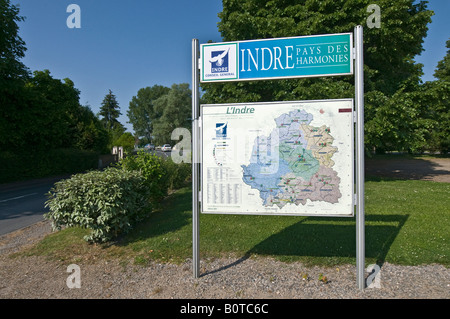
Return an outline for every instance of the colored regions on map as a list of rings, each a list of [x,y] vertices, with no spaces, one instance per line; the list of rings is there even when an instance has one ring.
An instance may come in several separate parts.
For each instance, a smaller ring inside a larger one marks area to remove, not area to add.
[[[324,125],[319,127],[311,125],[314,116],[304,110],[295,110],[288,113],[283,113],[275,119],[276,127],[269,136],[258,136],[254,142],[249,165],[242,165],[244,183],[258,190],[265,207],[278,206],[281,210],[286,204],[307,205],[307,200],[337,203],[342,194],[339,189],[340,179],[334,168],[333,154],[339,150],[333,143],[334,139],[330,128]]]

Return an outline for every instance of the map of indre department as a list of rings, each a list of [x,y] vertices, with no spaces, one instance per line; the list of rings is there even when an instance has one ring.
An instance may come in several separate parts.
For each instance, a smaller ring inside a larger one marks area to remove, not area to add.
[[[206,104],[201,106],[201,131],[202,135],[201,152],[201,213],[226,214],[310,216],[354,216],[354,112],[354,104],[352,99],[331,100],[290,101],[218,104]]]
[[[318,127],[312,125],[313,115],[301,109],[282,114],[275,119],[276,127],[268,137],[262,135],[257,137],[254,142],[249,165],[242,165],[244,183],[258,190],[265,207],[278,206],[281,210],[286,204],[306,205],[307,200],[337,203],[342,195],[339,189],[341,179],[333,168],[335,164],[331,158],[338,149],[333,143],[334,139],[330,128],[325,125]]]

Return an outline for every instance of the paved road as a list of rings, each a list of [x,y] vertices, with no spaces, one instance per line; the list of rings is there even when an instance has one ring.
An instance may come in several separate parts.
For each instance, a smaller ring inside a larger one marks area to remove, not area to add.
[[[23,182],[18,182],[0,185],[0,236],[33,224],[43,220],[43,214],[49,211],[44,206],[47,199],[45,195],[53,185],[57,181],[64,177],[55,177]]]

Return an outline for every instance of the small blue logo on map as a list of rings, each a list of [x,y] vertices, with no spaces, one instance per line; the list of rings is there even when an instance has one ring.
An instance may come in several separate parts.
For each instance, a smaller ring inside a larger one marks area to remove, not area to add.
[[[227,136],[227,123],[216,123],[216,138],[226,138]]]
[[[211,58],[209,61],[211,64],[211,73],[219,73],[228,72],[228,68],[229,62],[228,60],[229,56],[228,57],[229,48],[225,49],[227,50],[221,51],[212,51],[211,54]]]

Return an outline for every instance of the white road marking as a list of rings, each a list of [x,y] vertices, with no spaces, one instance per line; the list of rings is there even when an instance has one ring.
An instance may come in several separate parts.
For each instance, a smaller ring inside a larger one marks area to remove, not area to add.
[[[0,204],[1,203],[9,201],[18,199],[34,195],[39,194],[37,193],[30,193],[32,194],[28,194],[21,196],[16,197],[3,200],[0,200]]]

